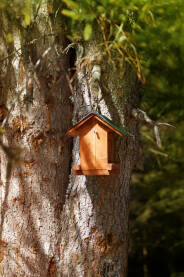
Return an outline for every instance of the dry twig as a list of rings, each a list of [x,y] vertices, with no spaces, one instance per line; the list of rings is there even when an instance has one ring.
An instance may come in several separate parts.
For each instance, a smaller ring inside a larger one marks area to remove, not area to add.
[[[144,121],[153,127],[156,140],[158,147],[161,148],[162,146],[162,144],[159,131],[159,127],[161,126],[174,127],[175,129],[175,126],[171,125],[172,124],[158,122],[158,123],[151,119],[146,113],[147,112],[142,111],[141,109],[137,108],[138,109],[134,109],[132,110],[132,114],[137,120],[141,120]]]

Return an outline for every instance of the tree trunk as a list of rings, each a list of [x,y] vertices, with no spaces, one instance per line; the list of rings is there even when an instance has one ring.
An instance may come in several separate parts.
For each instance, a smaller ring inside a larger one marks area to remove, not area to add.
[[[19,148],[8,148],[1,153],[1,183],[0,270],[0,276],[73,276],[78,277],[95,276],[126,276],[127,268],[128,236],[129,191],[131,173],[136,161],[138,146],[138,124],[131,116],[132,108],[139,106],[139,93],[136,75],[129,66],[124,67],[125,75],[120,74],[121,68],[113,67],[111,63],[103,58],[103,50],[99,46],[99,41],[94,38],[93,42],[76,44],[76,70],[72,91],[68,76],[68,71],[75,57],[73,50],[71,55],[62,53],[66,45],[64,39],[63,26],[59,20],[49,17],[47,9],[43,4],[35,23],[26,30],[21,27],[12,27],[4,14],[1,19],[3,28],[1,36],[1,58],[4,62],[0,72],[1,94],[1,109],[10,109],[22,86],[27,85],[18,98],[5,126],[5,132],[2,143],[11,146],[22,147],[21,160],[18,159]],[[73,176],[72,169],[72,163],[79,163],[79,138],[73,140],[65,135],[67,130],[87,113],[95,110],[111,118],[114,123],[130,132],[133,136],[126,138],[116,138],[116,159],[121,165],[120,176]],[[6,44],[6,34],[11,31],[13,35],[13,43]],[[50,51],[46,57],[42,57],[42,53],[51,46]],[[38,68],[34,66],[41,56],[40,64]]]
[[[127,138],[116,138],[116,161],[120,160],[121,168],[120,176],[75,176],[71,175],[62,216],[63,223],[61,237],[61,256],[59,270],[63,272],[63,276],[126,276],[127,268],[128,234],[129,192],[129,185],[132,170],[135,164],[136,156],[138,145],[138,126],[131,116],[131,111],[133,107],[138,105],[139,99],[136,76],[128,66],[126,72],[123,77],[116,69],[112,70],[111,65],[95,58],[97,52],[99,57],[102,53],[102,49],[98,48],[98,43],[90,42],[78,46],[77,51],[77,80],[75,81],[73,97],[74,110],[73,115],[73,123],[75,123],[87,113],[93,110],[97,111],[110,118],[119,126],[123,127],[134,136]],[[79,164],[79,139],[75,138],[73,146],[73,164]],[[94,74],[94,71],[102,72],[100,80],[95,79]]]
[[[25,30],[20,26],[10,26],[11,22],[7,22],[5,14],[2,15],[1,54],[1,59],[7,56],[1,69],[1,76],[0,80],[2,85],[1,104],[10,109],[22,86],[27,83],[26,88],[22,92],[16,102],[5,127],[6,131],[2,141],[11,147],[13,145],[22,149],[21,161],[8,161],[5,153],[1,153],[1,201],[0,258],[0,276],[37,276],[54,276],[58,251],[58,239],[62,228],[61,214],[70,173],[71,143],[64,134],[71,124],[72,114],[72,107],[69,100],[70,92],[67,79],[69,64],[67,56],[62,55],[60,49],[66,46],[63,39],[62,26],[59,22],[54,24],[55,30],[53,31],[53,23],[48,16],[46,6],[42,5],[36,23]],[[34,70],[34,66],[48,47],[52,48],[46,57],[41,59],[40,65]],[[6,43],[6,36],[7,32],[12,32],[13,38],[13,43]],[[18,52],[11,56],[14,51]]]

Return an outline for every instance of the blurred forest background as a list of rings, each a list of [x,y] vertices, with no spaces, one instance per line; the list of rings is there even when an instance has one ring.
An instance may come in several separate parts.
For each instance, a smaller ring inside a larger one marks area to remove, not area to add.
[[[152,10],[154,18],[153,23],[145,26],[142,32],[137,32],[135,38],[138,49],[142,62],[146,78],[146,83],[143,89],[142,109],[146,111],[152,119],[159,120],[171,123],[177,128],[162,128],[162,148],[158,149],[154,144],[152,131],[142,124],[142,134],[144,162],[142,168],[135,173],[132,179],[131,192],[132,190],[131,213],[131,221],[130,228],[131,236],[129,260],[129,276],[143,276],[184,277],[184,160],[183,138],[184,132],[184,88],[183,84],[184,76],[184,2],[178,0],[162,1],[153,1]]]
[[[105,45],[105,51],[114,48],[119,54],[119,62],[129,62],[137,72],[138,77],[142,83],[142,108],[154,121],[171,123],[177,128],[161,127],[162,149],[157,146],[152,128],[141,123],[142,146],[143,150],[140,155],[140,161],[132,177],[131,190],[130,235],[129,264],[129,277],[151,277],[155,276],[170,277],[184,277],[184,271],[184,162],[183,147],[184,125],[184,90],[183,86],[184,70],[184,4],[183,0],[107,0],[80,0],[76,1],[65,0],[61,1],[47,1],[52,13],[52,4],[58,5],[58,10],[66,17],[68,37],[72,43],[79,39],[90,40],[94,29],[92,25],[96,22],[102,26],[102,32]],[[23,27],[28,28],[32,20],[32,9],[35,5],[39,5],[40,1],[0,0],[0,9],[5,10],[16,24],[16,19],[22,17]],[[7,33],[7,39],[11,44],[12,38],[11,33]],[[108,32],[104,31],[108,24]]]

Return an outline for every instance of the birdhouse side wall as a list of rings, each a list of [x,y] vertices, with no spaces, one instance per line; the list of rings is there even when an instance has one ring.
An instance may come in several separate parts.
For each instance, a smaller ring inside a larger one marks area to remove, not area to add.
[[[111,132],[109,132],[108,135],[108,163],[114,163],[114,134]]]

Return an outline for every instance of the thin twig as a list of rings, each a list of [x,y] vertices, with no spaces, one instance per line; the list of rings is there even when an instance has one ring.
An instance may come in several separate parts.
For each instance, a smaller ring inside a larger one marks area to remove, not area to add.
[[[0,63],[6,60],[7,59],[8,59],[12,56],[17,53],[22,49],[20,48],[16,50],[12,52],[12,53],[0,60]]]
[[[162,146],[160,135],[158,126],[156,124],[154,127],[154,132],[157,144],[160,149]]]
[[[41,57],[38,59],[34,66],[34,71],[37,69],[41,62],[41,60],[45,58],[51,49],[51,47],[50,47],[46,50],[45,50]]]
[[[12,56],[17,53],[19,53],[19,51],[23,48],[20,48],[16,50],[11,53],[7,56],[0,60],[0,63]],[[38,39],[34,39],[29,42],[27,42],[24,46],[30,45],[37,41],[38,40],[42,39],[44,37],[42,36]],[[49,33],[51,34],[47,34],[47,36],[52,36],[56,35],[53,33]]]
[[[137,108],[132,110],[132,114],[137,120],[141,120],[146,122],[153,127],[156,140],[158,147],[161,148],[162,146],[160,135],[159,128],[161,126],[174,127],[175,129],[175,126],[171,125],[172,124],[158,122],[158,123],[151,119],[146,113],[147,112],[142,111],[141,109]]]
[[[66,72],[66,79],[68,83],[68,85],[71,93],[72,95],[73,91],[72,83],[70,79],[68,74]]]
[[[75,48],[73,47],[77,44],[76,43],[72,43],[68,45],[62,52],[62,54],[68,54],[68,52],[70,48]]]
[[[157,125],[161,125],[170,127],[177,128],[175,126],[167,123],[157,123]]]

